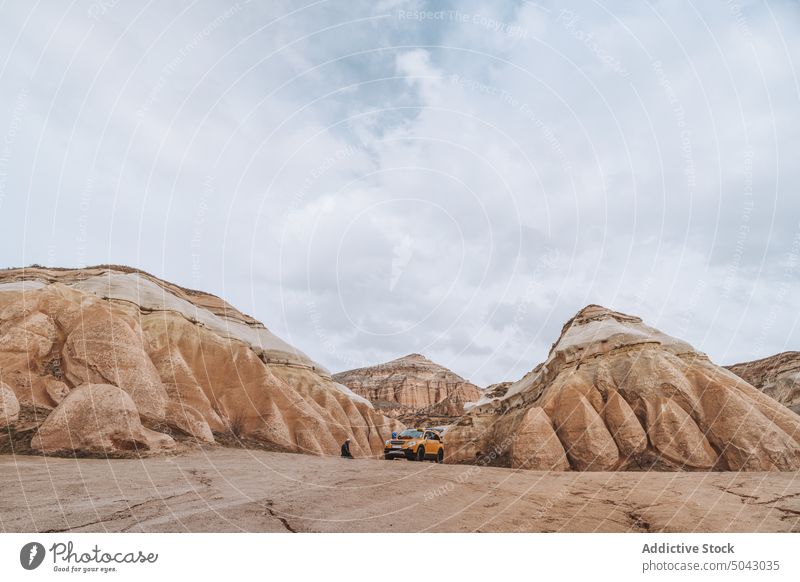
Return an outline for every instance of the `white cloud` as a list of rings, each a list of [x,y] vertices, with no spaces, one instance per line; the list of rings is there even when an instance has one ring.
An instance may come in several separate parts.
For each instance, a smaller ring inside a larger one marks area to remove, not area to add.
[[[800,44],[797,4],[610,3],[605,5],[466,2],[448,8],[422,2],[361,2],[314,5],[241,3],[236,10],[218,1],[166,6],[117,4],[98,14],[87,1],[64,7],[3,6],[0,21],[0,53],[9,57],[0,74],[0,136],[9,146],[0,155],[0,207],[7,233],[0,251],[2,264],[127,262],[183,284],[219,293],[334,370],[421,351],[482,384],[518,377],[542,360],[564,321],[587,302],[598,302],[643,316],[650,323],[686,339],[725,364],[800,346],[797,237],[800,230],[798,147],[800,86],[796,74]],[[399,11],[441,11],[431,19],[401,17]]]

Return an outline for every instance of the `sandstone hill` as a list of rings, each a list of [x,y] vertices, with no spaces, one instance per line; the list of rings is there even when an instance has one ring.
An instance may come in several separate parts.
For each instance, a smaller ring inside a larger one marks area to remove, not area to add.
[[[438,424],[463,415],[465,404],[481,398],[481,391],[478,387],[446,368],[433,362],[419,354],[411,354],[382,364],[343,372],[333,375],[334,380],[349,387],[357,394],[367,399],[383,412],[411,424]]]
[[[590,304],[566,324],[544,363],[507,388],[505,395],[483,398],[446,434],[447,461],[548,470],[686,470],[753,471],[796,470],[800,468],[800,417],[729,371],[716,365],[688,344],[644,325],[641,319]]]
[[[331,379],[330,374],[301,352],[271,333],[265,326],[213,295],[181,288],[143,272],[120,266],[102,266],[75,270],[30,268],[0,271],[0,430],[0,447],[51,453],[112,454],[141,454],[175,449],[176,441],[235,444],[322,455],[337,454],[340,443],[350,436],[355,455],[376,455],[383,451],[383,439],[401,425],[375,411],[370,403]]]
[[[784,352],[773,356],[750,362],[733,365],[726,368],[760,390],[788,407],[796,413],[800,414],[800,352]]]

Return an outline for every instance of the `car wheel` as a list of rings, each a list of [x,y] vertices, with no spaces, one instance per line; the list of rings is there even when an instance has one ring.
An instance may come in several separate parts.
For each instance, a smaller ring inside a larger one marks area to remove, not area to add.
[[[390,455],[386,454],[384,456],[385,461],[386,460],[392,460],[392,457]]]
[[[420,461],[424,461],[425,459],[425,450],[424,446],[420,446],[417,452],[417,460]]]
[[[443,463],[443,458],[444,456],[443,449],[440,448],[437,454],[436,462],[440,464]]]

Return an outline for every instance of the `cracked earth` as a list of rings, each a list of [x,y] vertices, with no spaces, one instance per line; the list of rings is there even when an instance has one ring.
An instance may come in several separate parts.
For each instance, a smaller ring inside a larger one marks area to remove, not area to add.
[[[572,532],[800,532],[800,473],[552,473],[404,461],[352,460],[215,447],[180,456],[129,460],[71,459],[0,455],[0,532],[212,532],[235,531],[262,532],[406,532],[429,531]]]

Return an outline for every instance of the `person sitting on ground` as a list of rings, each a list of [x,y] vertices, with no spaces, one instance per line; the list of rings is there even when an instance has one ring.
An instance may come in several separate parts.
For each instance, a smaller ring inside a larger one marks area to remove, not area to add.
[[[350,451],[350,440],[351,439],[347,438],[341,447],[341,457],[345,458],[349,458],[352,459],[353,457]]]

